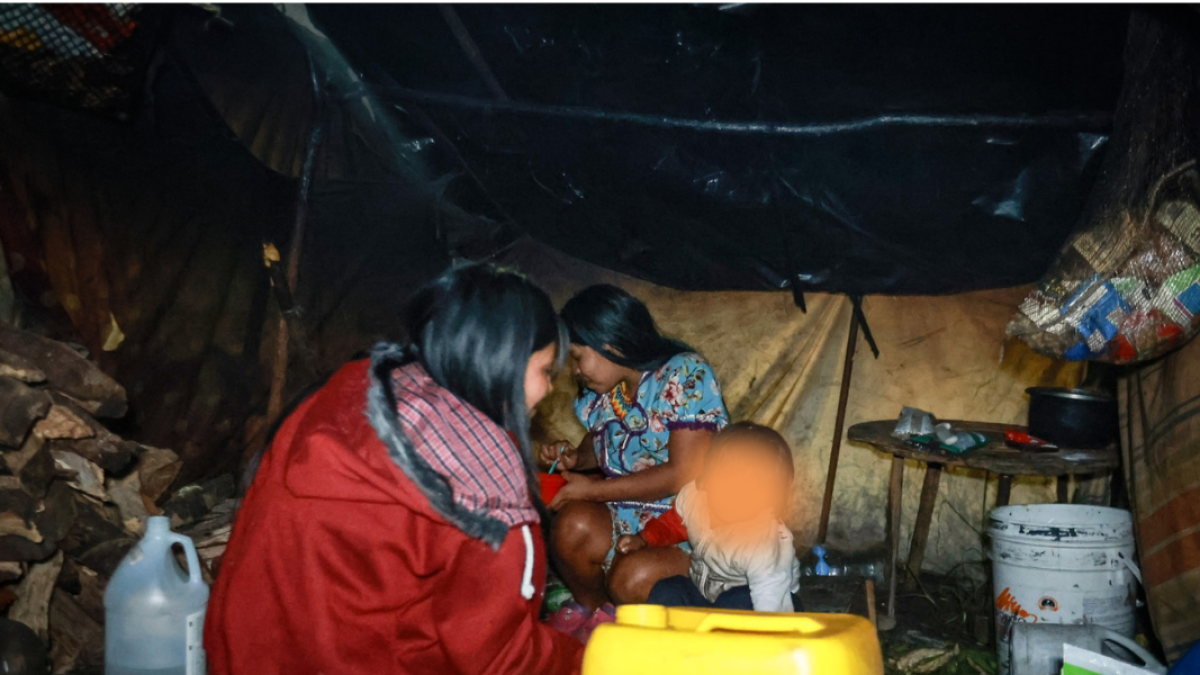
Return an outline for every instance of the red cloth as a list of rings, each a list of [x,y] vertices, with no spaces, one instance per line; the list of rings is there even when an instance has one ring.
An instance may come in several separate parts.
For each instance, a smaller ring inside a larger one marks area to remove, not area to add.
[[[520,595],[526,550],[521,527],[511,529],[498,550],[461,532],[433,510],[423,492],[395,465],[364,413],[369,380],[367,361],[348,364],[287,419],[265,457],[239,514],[208,609],[204,640],[213,675],[473,673],[579,673],[583,645],[537,621],[542,601],[540,589],[530,601]],[[542,588],[546,567],[540,528],[533,524],[534,586]]]
[[[649,546],[660,547],[670,546],[684,542],[688,540],[688,531],[678,511],[673,507],[669,511],[656,518],[649,520],[640,533]]]

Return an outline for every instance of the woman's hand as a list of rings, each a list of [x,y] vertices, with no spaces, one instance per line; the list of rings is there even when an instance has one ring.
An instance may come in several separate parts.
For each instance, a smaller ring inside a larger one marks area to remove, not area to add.
[[[562,475],[567,482],[557,493],[554,498],[547,506],[551,510],[560,510],[568,501],[596,501],[593,488],[597,482],[603,480],[600,478],[566,471]]]
[[[612,477],[593,489],[591,501],[653,501],[677,494],[681,488],[697,476],[701,468],[703,459],[714,432],[709,430],[695,430],[679,429],[671,432],[668,442],[669,460],[662,464],[648,467],[626,476]],[[590,454],[595,458],[595,451]]]
[[[556,468],[563,471],[575,470],[579,462],[579,450],[568,441],[560,440],[542,446],[538,452],[538,460],[541,467],[546,468],[553,466],[555,461],[559,462]]]
[[[626,555],[646,547],[648,542],[640,535],[623,535],[617,539],[615,548],[618,553]]]

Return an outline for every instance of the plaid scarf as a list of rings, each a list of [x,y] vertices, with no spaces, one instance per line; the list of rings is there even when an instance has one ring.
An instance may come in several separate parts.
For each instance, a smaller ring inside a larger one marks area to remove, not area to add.
[[[419,363],[411,363],[392,371],[392,385],[396,400],[396,410],[404,432],[412,441],[418,454],[449,484],[454,502],[470,512],[495,518],[510,527],[539,522],[539,516],[530,499],[525,470],[518,449],[507,432],[485,415],[436,383]]]

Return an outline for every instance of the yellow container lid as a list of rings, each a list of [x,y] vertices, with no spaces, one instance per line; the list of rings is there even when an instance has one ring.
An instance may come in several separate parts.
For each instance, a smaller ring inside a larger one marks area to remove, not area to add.
[[[664,607],[655,605],[626,605],[618,608],[616,622],[599,626],[590,639],[583,661],[583,675],[723,675],[730,673],[756,675],[882,675],[882,655],[874,627],[863,617],[843,614],[777,614],[746,611]]]

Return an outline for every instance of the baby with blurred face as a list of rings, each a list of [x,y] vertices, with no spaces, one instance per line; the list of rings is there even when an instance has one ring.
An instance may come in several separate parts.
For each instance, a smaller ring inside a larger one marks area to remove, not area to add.
[[[670,577],[655,584],[648,601],[653,604],[781,612],[796,611],[794,595],[799,589],[799,568],[792,535],[784,523],[791,502],[794,472],[791,450],[785,440],[773,429],[747,422],[732,424],[716,436],[710,445],[700,477],[680,490],[671,511],[648,523],[640,535],[625,535],[618,542],[618,550],[623,553],[649,546],[668,546],[687,540],[692,546],[692,561],[688,576]]]

